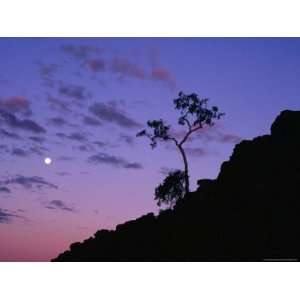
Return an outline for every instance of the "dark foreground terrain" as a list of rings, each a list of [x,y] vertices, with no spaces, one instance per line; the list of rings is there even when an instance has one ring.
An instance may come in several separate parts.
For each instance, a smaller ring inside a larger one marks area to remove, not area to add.
[[[252,140],[243,141],[236,146],[229,161],[223,163],[218,177],[214,180],[199,180],[199,188],[177,203],[173,211],[167,210],[156,216],[149,214],[117,226],[115,231],[103,230],[96,232],[94,236],[80,243],[75,243],[70,246],[70,250],[59,255],[54,261],[259,261],[276,259],[283,260],[296,260],[300,257],[300,111],[283,111],[276,119],[271,128],[271,134],[258,137]]]

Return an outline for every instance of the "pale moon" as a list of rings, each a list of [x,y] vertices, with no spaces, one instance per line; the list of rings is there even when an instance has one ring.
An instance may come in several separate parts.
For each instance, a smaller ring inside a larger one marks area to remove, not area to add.
[[[51,158],[47,157],[44,159],[45,164],[50,165],[52,162]]]

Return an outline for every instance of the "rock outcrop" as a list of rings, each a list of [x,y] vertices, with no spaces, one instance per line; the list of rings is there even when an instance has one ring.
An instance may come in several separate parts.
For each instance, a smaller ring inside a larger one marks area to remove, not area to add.
[[[177,203],[173,210],[167,210],[162,212],[157,216],[149,214],[117,226],[115,231],[100,230],[92,237],[80,243],[75,243],[71,245],[69,250],[60,255],[52,261],[259,261],[271,259],[300,259],[300,111],[283,111],[276,119],[271,128],[271,134],[262,136],[249,140],[243,141],[236,146],[229,160],[223,163],[218,177],[214,180],[199,180],[199,188]]]

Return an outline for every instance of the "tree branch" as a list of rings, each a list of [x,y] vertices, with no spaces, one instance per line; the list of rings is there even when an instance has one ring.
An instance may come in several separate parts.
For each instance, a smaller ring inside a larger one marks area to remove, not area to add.
[[[200,125],[194,128],[189,130],[185,136],[179,144],[179,146],[182,146],[187,140],[190,135],[194,132],[202,128],[202,126]]]
[[[173,140],[177,147],[178,145],[179,147],[179,144],[177,140],[175,139],[177,138],[171,137],[167,138],[170,140]]]
[[[186,122],[189,128],[189,131],[193,130],[192,129],[192,127],[189,121],[186,117],[185,115],[182,119]]]

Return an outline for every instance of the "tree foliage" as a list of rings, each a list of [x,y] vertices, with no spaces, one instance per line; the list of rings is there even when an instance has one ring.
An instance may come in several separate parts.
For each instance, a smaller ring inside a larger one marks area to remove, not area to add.
[[[180,170],[175,170],[177,171],[169,172],[169,173],[162,183],[157,186],[155,190],[155,198],[158,202],[158,206],[161,206],[163,204],[167,205],[171,208],[173,207],[176,202],[184,196],[184,172]]]
[[[187,95],[180,91],[178,98],[174,99],[175,110],[176,109],[180,111],[180,116],[178,120],[178,124],[183,125],[187,125],[190,130],[196,127],[202,128],[205,124],[210,126],[214,125],[213,119],[219,119],[225,114],[220,112],[217,106],[212,106],[210,109],[207,104],[208,104],[209,98],[201,98],[195,93]]]
[[[137,134],[137,137],[144,136],[148,137],[151,141],[150,145],[151,145],[152,148],[155,148],[157,145],[157,140],[161,140],[166,141],[170,139],[171,139],[168,132],[170,128],[170,126],[165,125],[163,120],[161,118],[160,120],[156,120],[148,121],[147,124],[149,128],[153,129],[153,133],[152,134],[147,131],[148,130],[143,130]]]
[[[169,131],[171,126],[166,124],[162,119],[154,120],[149,120],[147,124],[150,130],[150,132],[145,129],[136,134],[139,138],[141,136],[145,136],[152,140],[150,144],[152,148],[156,147],[158,141],[166,141],[171,140],[179,145],[183,145],[186,141],[190,134],[200,129],[205,125],[212,126],[214,125],[214,119],[220,119],[225,113],[220,112],[217,106],[208,107],[208,98],[201,98],[195,93],[187,95],[182,92],[178,94],[179,97],[174,100],[175,109],[179,111],[180,115],[178,119],[178,124],[184,126],[185,124],[188,128],[188,131],[181,141],[179,141],[170,135]]]

